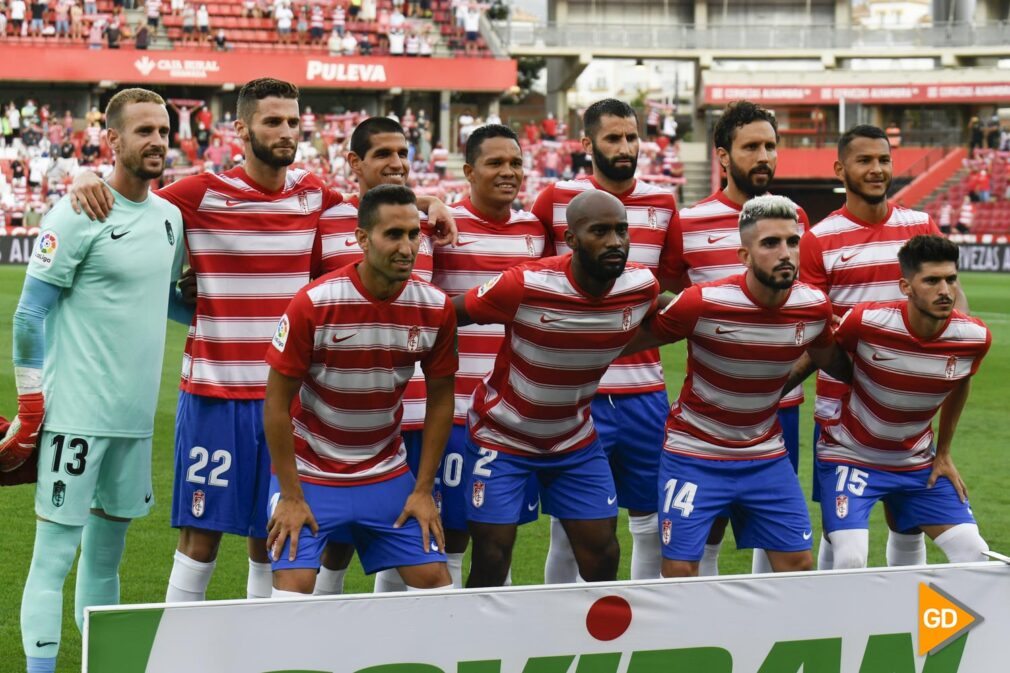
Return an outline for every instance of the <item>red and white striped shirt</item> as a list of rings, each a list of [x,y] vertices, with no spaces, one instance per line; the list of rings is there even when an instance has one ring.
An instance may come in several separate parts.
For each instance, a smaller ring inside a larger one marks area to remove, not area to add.
[[[861,304],[848,313],[836,331],[836,338],[840,346],[852,355],[854,367],[852,389],[843,405],[838,423],[825,427],[817,450],[819,459],[828,462],[852,463],[887,470],[922,469],[932,463],[934,439],[931,421],[950,392],[966,378],[975,375],[991,344],[991,333],[981,320],[955,311],[936,337],[929,339],[919,338],[913,334],[908,321],[907,301],[879,304]]]
[[[354,233],[358,225],[358,213],[359,197],[355,195],[323,212],[319,221],[319,230],[321,239],[323,272],[329,272],[361,261],[363,254]],[[402,429],[406,431],[419,430],[423,428],[426,405],[426,392],[423,373],[418,365],[404,395]],[[418,250],[413,269],[415,275],[428,282],[432,280],[432,256],[433,246],[431,233],[425,213],[419,213],[422,228]]]
[[[665,450],[674,453],[709,459],[732,460],[771,459],[786,454],[777,414],[780,394],[794,363],[807,349],[827,347],[831,342],[831,305],[822,291],[802,283],[795,283],[784,303],[778,309],[761,306],[748,291],[744,274],[689,287],[652,320],[652,331],[667,341],[688,338],[688,367],[683,390],[671,409],[666,428]]]
[[[744,273],[746,269],[739,260],[738,251],[741,246],[739,234],[739,217],[742,207],[730,200],[721,189],[693,206],[681,210],[679,220],[680,232],[676,238],[674,259],[679,259],[680,265],[676,271],[676,276],[681,278],[681,284],[686,287],[692,284],[709,282]],[[791,407],[799,405],[804,401],[802,386],[798,386],[782,399],[779,407]],[[798,222],[801,236],[810,227],[808,217],[802,208],[797,208]]]
[[[438,247],[434,252],[434,268],[433,283],[452,296],[464,293],[497,277],[501,272],[523,263],[543,257],[550,248],[547,233],[538,219],[527,211],[513,211],[507,223],[492,221],[480,214],[467,198],[452,207],[452,213],[458,229],[458,245]],[[505,332],[501,324],[476,325],[472,324],[458,328],[458,342],[460,366],[455,382],[455,425],[465,425],[472,395],[479,382],[491,372]]]
[[[477,445],[516,454],[554,454],[583,448],[597,438],[589,406],[606,370],[624,348],[643,320],[653,313],[659,286],[651,270],[630,263],[606,295],[594,298],[581,290],[572,276],[570,254],[532,262],[509,270],[466,294],[466,308],[471,318],[480,323],[504,323],[505,335],[491,374],[477,386],[469,416],[470,435]]]
[[[860,220],[843,207],[825,218],[803,236],[800,248],[800,279],[821,289],[829,296],[836,315],[841,316],[859,303],[897,301],[903,299],[898,284],[901,274],[896,252],[911,238],[919,234],[940,235],[939,229],[926,213],[892,206],[881,223],[873,224]],[[822,372],[818,372],[815,419],[823,424],[838,418],[840,406],[848,387]]]
[[[289,169],[283,190],[273,193],[264,192],[239,167],[222,174],[205,173],[178,181],[156,193],[182,210],[190,262],[197,275],[198,293],[194,321],[190,328],[183,357],[181,389],[187,393],[226,399],[263,399],[268,369],[264,357],[279,317],[296,292],[308,283],[318,255],[317,231],[319,214],[340,201],[340,194],[329,190],[317,177],[303,170]]]
[[[456,370],[455,336],[456,314],[445,293],[417,277],[411,277],[397,294],[385,300],[375,299],[362,284],[356,266],[350,265],[320,278],[297,293],[277,325],[266,359],[268,365],[283,375],[304,380],[292,410],[297,469],[303,481],[332,485],[371,483],[391,478],[407,471],[405,448],[401,436],[402,396],[417,362],[431,378],[451,376]]]
[[[677,231],[678,214],[674,195],[665,189],[636,180],[633,187],[624,194],[613,194],[625,205],[629,226],[630,248],[628,261],[645,266],[659,278],[671,277],[672,271],[677,265],[672,239]],[[665,390],[665,382],[658,349],[650,349],[616,360],[604,376],[599,388],[600,394],[633,394]],[[571,200],[584,191],[603,188],[590,176],[584,179],[561,181],[547,186],[537,198],[532,211],[543,223],[552,229],[558,255],[570,252],[564,241],[564,234],[567,228],[566,209]]]

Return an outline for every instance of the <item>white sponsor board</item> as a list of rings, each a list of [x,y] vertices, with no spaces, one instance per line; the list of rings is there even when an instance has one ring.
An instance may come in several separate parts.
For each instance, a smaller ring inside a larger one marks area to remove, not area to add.
[[[973,673],[1010,670],[1010,566],[1000,563],[810,573],[443,592],[141,606],[88,610],[85,632],[85,670],[94,673],[210,673],[667,673]],[[933,648],[934,654],[920,656],[922,648]]]

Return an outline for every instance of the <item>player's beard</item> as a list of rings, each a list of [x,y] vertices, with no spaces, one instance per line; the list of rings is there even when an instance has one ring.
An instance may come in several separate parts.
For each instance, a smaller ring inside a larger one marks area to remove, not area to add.
[[[592,147],[593,162],[594,168],[611,180],[618,182],[628,180],[634,177],[637,167],[637,156],[623,157],[617,157],[613,160],[609,159],[596,148],[595,143]],[[618,159],[630,159],[630,166],[626,167],[618,167],[613,164]]]
[[[267,165],[274,168],[281,168],[291,165],[294,161],[296,152],[292,152],[289,157],[283,157],[275,155],[272,148],[259,142],[251,127],[249,133],[250,143],[253,154],[258,159]]]
[[[891,181],[889,177],[885,183],[885,188],[882,194],[868,194],[860,189],[856,184],[856,181],[851,179],[847,172],[843,172],[844,182],[847,192],[855,195],[870,205],[877,205],[885,200],[890,189]]]
[[[606,266],[597,258],[592,257],[577,240],[572,254],[577,256],[580,264],[589,276],[598,281],[606,283],[620,277],[623,273],[626,265],[627,257],[627,251],[620,251],[623,258],[619,266]],[[613,254],[612,250],[607,254]]]
[[[729,171],[734,183],[737,187],[751,198],[765,194],[769,191],[771,182],[774,177],[774,170],[770,165],[758,166],[745,173],[735,163],[730,156],[729,163]],[[755,183],[753,178],[757,175],[767,175],[767,180],[764,185],[759,185]]]
[[[778,279],[773,274],[769,274],[754,266],[751,270],[755,278],[763,285],[774,290],[786,290],[792,287],[796,279],[796,271],[794,266],[791,275],[786,279]]]
[[[161,152],[155,153],[162,158],[161,167],[155,171],[148,170],[144,167],[145,153],[137,152],[139,153],[124,156],[119,160],[123,161],[125,168],[141,180],[154,180],[161,177],[165,168],[165,154]],[[156,154],[152,152],[150,154]]]

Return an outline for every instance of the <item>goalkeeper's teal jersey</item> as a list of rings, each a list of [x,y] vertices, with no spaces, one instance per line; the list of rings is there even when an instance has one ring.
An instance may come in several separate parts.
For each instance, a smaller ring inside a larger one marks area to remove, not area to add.
[[[143,203],[134,203],[115,192],[115,204],[106,222],[91,221],[84,215],[75,215],[65,197],[45,217],[26,273],[64,289],[58,302],[45,321],[46,347],[42,384],[46,398],[45,430],[93,436],[152,437],[163,360],[169,292],[172,282],[179,276],[184,255],[181,212],[175,206],[152,193]]]

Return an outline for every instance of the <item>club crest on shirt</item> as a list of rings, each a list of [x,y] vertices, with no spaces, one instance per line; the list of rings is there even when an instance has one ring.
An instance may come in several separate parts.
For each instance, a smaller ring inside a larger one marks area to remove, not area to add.
[[[164,223],[166,231],[167,238],[170,245],[174,247],[175,239],[173,229],[170,221],[166,219]]]
[[[632,322],[632,311],[631,307],[625,307],[622,316],[622,330],[626,331],[630,330]]]
[[[482,297],[489,291],[498,283],[502,276],[502,274],[498,274],[498,275],[491,279],[487,281],[478,289],[477,296]]]
[[[845,519],[848,513],[848,499],[847,495],[838,495],[836,498],[836,514],[839,519]]]
[[[473,484],[472,499],[473,506],[476,508],[480,508],[484,504],[485,496],[485,482],[476,479]]]
[[[795,334],[795,345],[802,345],[804,340],[805,327],[804,323],[801,322],[796,325]]]
[[[290,326],[289,319],[285,313],[279,320],[276,332],[272,340],[274,347],[279,351],[283,352],[286,345],[286,343],[290,330]]]
[[[299,206],[304,214],[308,214],[310,212],[309,209],[308,195],[304,192],[298,194],[298,200]]]
[[[58,247],[58,237],[54,232],[48,231],[41,234],[36,243],[32,257],[40,264],[47,267],[51,266],[54,260],[56,251]]]
[[[528,253],[531,257],[537,257],[536,252],[534,244],[533,237],[529,234],[525,234],[525,240],[526,244]]]
[[[205,494],[203,490],[197,490],[193,492],[191,508],[192,515],[197,518],[201,518],[205,511]]]
[[[957,357],[952,355],[947,358],[945,371],[945,375],[947,379],[953,379],[956,373]]]
[[[672,523],[670,519],[664,519],[662,523],[662,543],[667,546],[670,543],[672,534]]]
[[[648,224],[651,229],[658,229],[658,219],[657,212],[655,207],[648,207]]]
[[[420,346],[420,328],[417,326],[413,326],[408,329],[407,344],[407,348],[409,352],[417,352]]]

